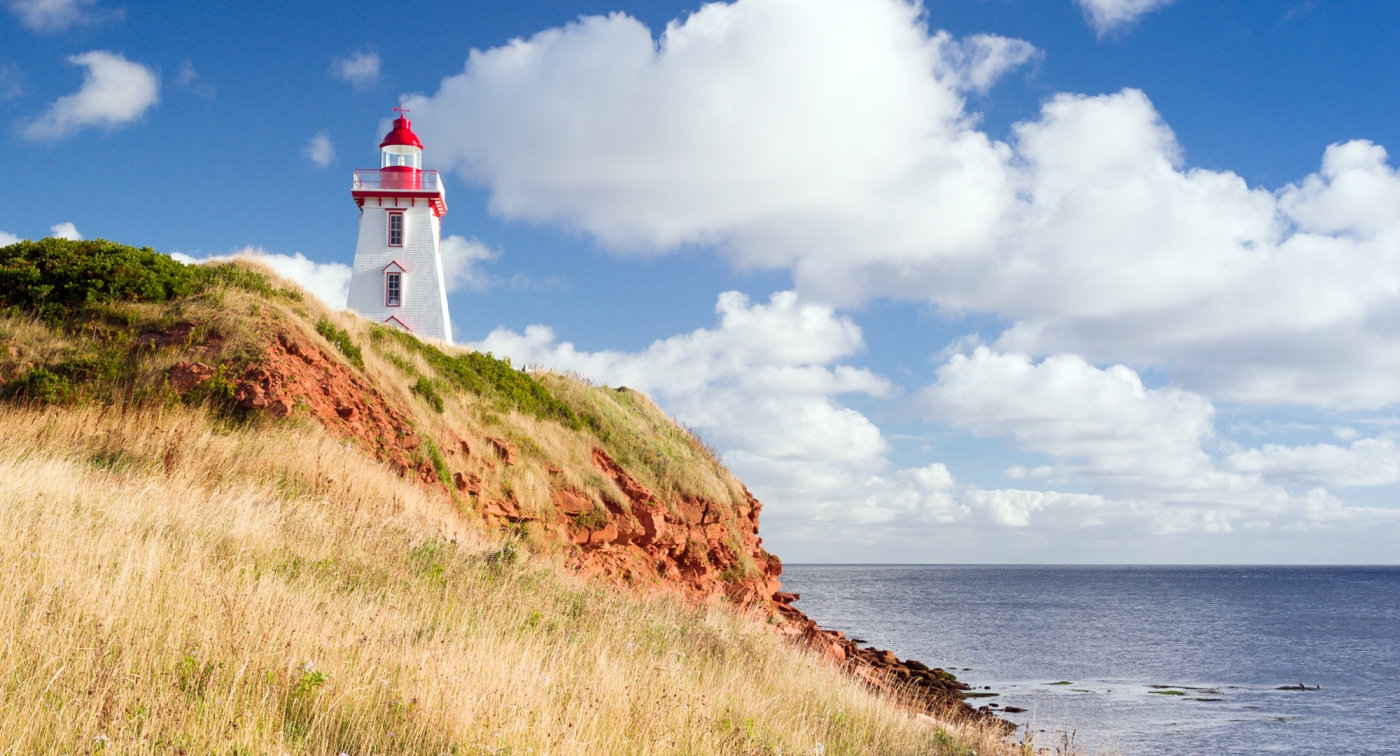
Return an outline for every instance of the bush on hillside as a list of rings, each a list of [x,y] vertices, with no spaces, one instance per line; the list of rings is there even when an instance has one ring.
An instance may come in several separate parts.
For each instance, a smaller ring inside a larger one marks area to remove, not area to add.
[[[148,247],[137,248],[101,239],[76,241],[51,237],[35,241],[24,240],[0,249],[0,308],[33,314],[54,325],[86,307],[114,302],[157,302],[177,299],[216,286],[231,286],[267,296],[278,296],[299,301],[303,297],[296,290],[274,288],[264,274],[231,264],[186,265]]]
[[[386,326],[373,326],[370,339],[377,343],[389,341],[419,354],[453,387],[498,400],[508,408],[544,419],[553,420],[573,429],[580,428],[579,419],[570,407],[556,397],[542,384],[526,373],[513,368],[508,360],[497,359],[488,354],[477,352],[451,356],[405,332]],[[392,362],[415,373],[409,365],[402,364],[390,354]]]
[[[0,308],[10,308],[35,314],[47,321],[55,322],[88,305],[117,301],[165,301],[190,294],[201,282],[196,270],[150,248],[139,249],[99,239],[78,241],[47,237],[37,241],[22,241],[0,249]]]

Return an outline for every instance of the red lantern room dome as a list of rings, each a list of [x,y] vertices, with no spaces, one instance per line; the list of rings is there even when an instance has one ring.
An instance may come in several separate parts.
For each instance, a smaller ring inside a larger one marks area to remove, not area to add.
[[[380,169],[382,174],[401,174],[396,176],[390,175],[386,180],[393,184],[395,188],[419,188],[423,149],[421,142],[413,132],[405,110],[394,108],[401,114],[393,121],[393,127],[380,145],[381,153]]]
[[[393,121],[393,126],[380,145],[381,148],[389,146],[402,146],[415,147],[421,150],[423,146],[411,127],[411,123],[406,116],[401,115]]]
[[[412,208],[424,201],[430,206],[434,217],[441,218],[446,212],[444,190],[437,171],[422,169],[423,145],[413,130],[406,108],[393,108],[399,115],[392,121],[392,127],[380,145],[380,164],[378,169],[356,169],[352,195],[362,209],[373,203],[376,207],[393,208]]]

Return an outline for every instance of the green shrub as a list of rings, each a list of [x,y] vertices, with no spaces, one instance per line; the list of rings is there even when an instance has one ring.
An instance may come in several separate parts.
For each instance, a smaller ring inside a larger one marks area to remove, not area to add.
[[[316,325],[317,332],[330,342],[357,368],[364,370],[364,363],[360,348],[353,343],[347,331],[336,328],[327,318],[321,318]]]
[[[31,313],[54,325],[82,309],[113,302],[168,301],[219,286],[236,287],[269,297],[278,296],[296,301],[304,299],[299,291],[272,287],[267,276],[232,263],[187,265],[148,247],[140,249],[101,239],[76,241],[51,237],[35,241],[24,240],[0,249],[0,308]]]
[[[219,365],[212,376],[192,389],[182,397],[185,404],[192,405],[207,403],[227,409],[233,406],[236,391],[236,387],[229,377],[227,365]]]
[[[55,237],[34,241],[22,241],[0,249],[0,307],[31,312],[52,323],[57,322],[86,305],[116,301],[164,301],[187,295],[194,291],[200,282],[196,270],[150,248],[139,249],[104,240],[72,241]]]
[[[411,377],[416,377],[420,375],[416,369],[410,362],[394,352],[384,351],[383,356],[400,370]]]
[[[64,404],[74,402],[79,396],[78,387],[70,377],[50,371],[43,367],[35,367],[5,384],[0,390],[0,396],[8,400],[46,404]]]
[[[410,388],[412,392],[422,397],[437,413],[441,414],[444,410],[444,401],[431,380],[423,376],[419,376],[417,380]]]
[[[387,326],[376,326],[370,331],[373,341],[390,341],[419,354],[446,380],[456,388],[497,400],[506,408],[558,422],[570,428],[578,429],[581,423],[571,408],[551,394],[547,388],[528,374],[513,368],[508,360],[497,359],[486,353],[472,352],[456,356],[451,356],[405,332]]]
[[[610,521],[608,514],[597,509],[593,509],[583,513],[576,515],[572,518],[574,523],[579,527],[584,529],[593,530],[599,529],[606,526]]]

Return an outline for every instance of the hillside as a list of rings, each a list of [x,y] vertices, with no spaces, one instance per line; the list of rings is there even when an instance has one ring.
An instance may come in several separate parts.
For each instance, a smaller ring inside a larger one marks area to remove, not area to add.
[[[996,753],[1003,730],[965,705],[953,677],[819,630],[780,592],[780,559],[764,551],[758,533],[761,505],[700,440],[635,391],[589,385],[575,377],[519,370],[491,356],[433,344],[328,308],[250,261],[193,268],[154,252],[112,244],[48,239],[0,248],[0,489],[4,495],[0,598],[0,740],[6,752],[349,753]]]

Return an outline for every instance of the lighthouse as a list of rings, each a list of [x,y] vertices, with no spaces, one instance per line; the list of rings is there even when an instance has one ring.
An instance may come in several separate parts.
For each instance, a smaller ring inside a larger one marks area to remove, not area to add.
[[[440,223],[446,212],[445,193],[437,171],[422,171],[423,145],[413,131],[406,110],[394,109],[400,113],[380,145],[380,168],[354,171],[352,196],[360,209],[359,234],[347,306],[368,319],[451,344],[451,330],[440,250]]]

